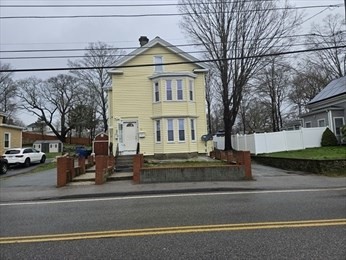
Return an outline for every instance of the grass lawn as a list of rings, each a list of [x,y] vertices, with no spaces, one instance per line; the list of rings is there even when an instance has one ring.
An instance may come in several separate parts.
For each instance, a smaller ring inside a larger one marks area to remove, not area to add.
[[[280,152],[263,154],[263,156],[273,157],[284,158],[288,158],[309,159],[319,160],[328,159],[346,159],[346,146],[335,146],[331,147],[327,147],[309,148],[303,150]]]

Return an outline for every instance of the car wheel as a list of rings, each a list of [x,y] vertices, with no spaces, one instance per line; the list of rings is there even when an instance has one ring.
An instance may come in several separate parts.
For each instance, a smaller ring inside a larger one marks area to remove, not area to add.
[[[25,162],[24,163],[25,167],[29,167],[31,162],[30,163],[30,158],[26,158]]]
[[[0,174],[6,174],[8,170],[8,164],[4,163],[5,164],[1,165],[0,172]]]
[[[40,161],[40,163],[45,163],[46,159],[46,157],[47,156],[43,155]]]

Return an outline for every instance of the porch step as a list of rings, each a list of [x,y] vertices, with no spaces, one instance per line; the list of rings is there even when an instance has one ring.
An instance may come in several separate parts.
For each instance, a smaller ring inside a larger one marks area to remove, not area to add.
[[[117,172],[115,173],[114,173],[107,178],[107,181],[117,181],[128,180],[132,180],[133,178],[133,172]]]
[[[133,159],[134,155],[120,155],[116,157],[116,167],[115,171],[118,172],[133,172]]]

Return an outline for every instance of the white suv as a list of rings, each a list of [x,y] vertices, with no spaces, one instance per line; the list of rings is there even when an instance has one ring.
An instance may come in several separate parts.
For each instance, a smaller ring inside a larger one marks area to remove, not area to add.
[[[6,151],[4,155],[3,155],[5,159],[7,159],[9,165],[18,164],[22,164],[26,166],[26,167],[30,166],[31,163],[44,163],[46,159],[46,157],[45,153],[36,150],[32,148],[14,148]]]

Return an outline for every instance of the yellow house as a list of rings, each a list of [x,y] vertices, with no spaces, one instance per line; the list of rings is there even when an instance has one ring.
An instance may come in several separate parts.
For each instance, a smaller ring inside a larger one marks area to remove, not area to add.
[[[5,150],[16,147],[22,147],[22,127],[6,124],[6,118],[5,114],[1,113],[0,114],[0,155],[4,154]]]
[[[207,153],[207,144],[201,137],[207,134],[205,95],[205,76],[208,71],[207,67],[202,64],[195,58],[169,43],[158,37],[150,41],[146,36],[141,36],[139,48],[124,57],[115,64],[116,68],[109,71],[112,78],[112,87],[108,89],[109,119],[109,135],[110,141],[113,145],[113,151],[119,150],[119,154],[134,154],[138,148],[146,156],[154,156],[158,158],[177,157],[189,157]]]

